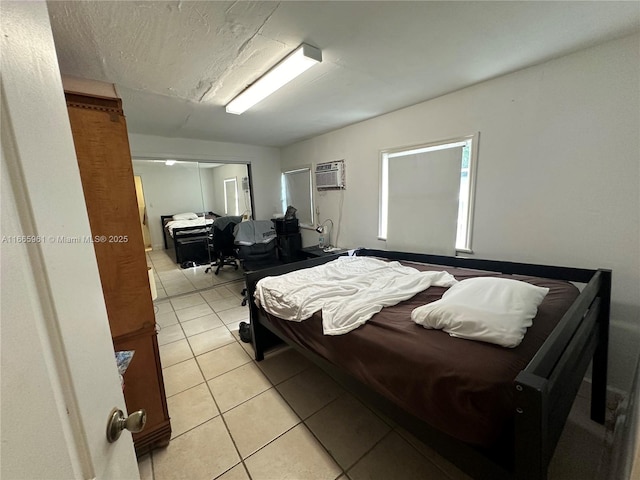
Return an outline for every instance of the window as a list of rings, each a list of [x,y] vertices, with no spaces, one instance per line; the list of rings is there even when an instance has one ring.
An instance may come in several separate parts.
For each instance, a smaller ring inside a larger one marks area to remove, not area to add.
[[[401,249],[431,253],[453,255],[457,251],[471,251],[471,234],[474,173],[477,144],[477,134],[415,147],[383,151],[381,155],[381,171],[379,229],[379,239],[386,240],[388,249]]]
[[[224,187],[225,215],[231,215],[235,216],[240,215],[239,210],[238,201],[237,180],[234,176],[234,178],[229,178],[224,180]]]
[[[302,168],[294,169],[283,172],[281,178],[282,202],[283,211],[284,213],[290,204],[297,209],[296,215],[300,223],[313,226],[314,225],[311,167],[304,167]]]

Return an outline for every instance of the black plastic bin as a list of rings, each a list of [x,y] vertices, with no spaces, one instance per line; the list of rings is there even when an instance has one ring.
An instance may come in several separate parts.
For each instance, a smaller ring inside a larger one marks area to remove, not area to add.
[[[299,221],[297,218],[291,219],[272,219],[275,225],[275,228],[277,235],[281,235],[294,234],[299,232]]]

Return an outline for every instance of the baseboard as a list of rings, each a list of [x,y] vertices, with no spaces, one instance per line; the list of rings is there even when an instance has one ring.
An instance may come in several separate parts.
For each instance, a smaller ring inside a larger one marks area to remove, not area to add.
[[[635,367],[632,387],[628,394],[617,389],[612,389],[612,393],[620,396],[620,402],[617,407],[610,449],[611,453],[608,466],[608,471],[599,477],[612,480],[640,479],[640,361],[639,357]]]
[[[613,386],[607,386],[607,408],[610,409],[617,410],[622,402],[628,397],[628,392]],[[590,399],[592,382],[591,378],[585,377],[583,380],[578,392],[578,395]]]

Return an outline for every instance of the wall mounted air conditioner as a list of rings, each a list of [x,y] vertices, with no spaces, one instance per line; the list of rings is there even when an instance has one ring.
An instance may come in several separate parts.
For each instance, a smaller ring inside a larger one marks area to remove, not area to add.
[[[317,164],[315,170],[316,188],[318,190],[345,189],[345,168],[344,160],[338,160],[340,161],[335,161]]]

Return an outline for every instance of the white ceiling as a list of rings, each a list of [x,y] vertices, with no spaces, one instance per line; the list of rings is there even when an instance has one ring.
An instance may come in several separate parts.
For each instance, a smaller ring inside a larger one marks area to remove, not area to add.
[[[108,1],[49,1],[49,8],[61,73],[115,83],[122,98],[130,132],[271,146],[282,146],[448,93],[482,81],[640,30],[640,1],[445,2],[362,1],[346,2],[306,1],[302,2]],[[303,41],[322,49],[323,62],[240,116],[225,113],[224,105]]]

